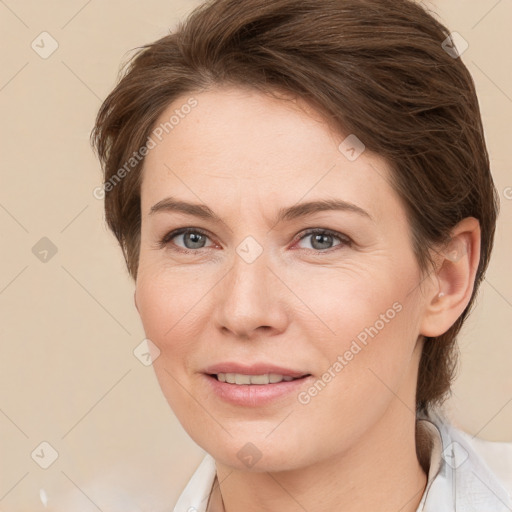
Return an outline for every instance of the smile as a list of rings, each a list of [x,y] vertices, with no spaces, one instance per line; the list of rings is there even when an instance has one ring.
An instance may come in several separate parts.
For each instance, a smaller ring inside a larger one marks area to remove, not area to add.
[[[298,379],[303,377],[296,377],[286,376],[274,373],[255,375],[249,375],[237,373],[219,373],[211,376],[216,377],[218,381],[232,384],[243,385],[262,385],[278,383],[282,381],[290,381]]]
[[[254,407],[262,406],[293,397],[314,377],[310,374],[299,377],[284,376],[279,374],[269,374],[251,375],[231,373],[220,373],[218,374],[203,374],[215,396],[219,398],[223,401],[237,406]]]

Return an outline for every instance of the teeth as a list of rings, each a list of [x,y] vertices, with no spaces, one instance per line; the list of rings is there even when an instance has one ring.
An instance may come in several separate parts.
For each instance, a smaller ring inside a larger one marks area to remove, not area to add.
[[[292,377],[279,375],[274,373],[259,375],[248,375],[233,373],[220,373],[216,375],[220,382],[225,382],[233,384],[245,385],[250,384],[256,384],[260,385],[272,383],[277,383],[283,381],[290,381],[295,379]]]

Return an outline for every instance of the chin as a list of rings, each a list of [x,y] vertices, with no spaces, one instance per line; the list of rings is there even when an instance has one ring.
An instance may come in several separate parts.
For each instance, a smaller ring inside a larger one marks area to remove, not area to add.
[[[248,438],[244,436],[243,439],[238,437],[230,438],[229,442],[223,446],[218,443],[213,446],[202,446],[215,460],[238,471],[253,472],[277,472],[297,469],[309,464],[303,457],[307,454],[301,453],[299,459],[297,456],[297,448],[301,443],[288,438],[289,446],[283,446],[284,440],[277,438],[273,440],[266,439],[264,434],[260,441],[254,436]]]

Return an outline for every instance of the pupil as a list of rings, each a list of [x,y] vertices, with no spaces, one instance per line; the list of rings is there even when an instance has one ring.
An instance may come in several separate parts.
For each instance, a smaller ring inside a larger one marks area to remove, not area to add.
[[[185,245],[189,248],[201,248],[202,246],[200,245],[201,239],[203,235],[196,233],[187,233],[184,239],[185,241]],[[187,239],[189,236],[192,240],[192,247],[191,247],[186,243]],[[199,244],[199,246],[193,245],[195,244]]]
[[[323,249],[328,248],[330,240],[332,237],[331,235],[323,234],[315,234],[313,238],[313,247],[319,249]],[[319,242],[321,246],[322,244],[322,240],[324,240],[324,244],[327,244],[327,247],[321,247],[315,246],[316,242]]]

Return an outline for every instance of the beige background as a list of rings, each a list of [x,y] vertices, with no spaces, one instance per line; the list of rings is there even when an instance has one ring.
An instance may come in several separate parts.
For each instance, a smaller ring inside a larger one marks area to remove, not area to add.
[[[0,0],[0,33],[3,63],[0,72],[1,157],[0,224],[2,235],[0,278],[0,379],[0,511],[72,510],[77,511],[169,511],[204,453],[189,439],[164,399],[150,365],[146,367],[132,353],[145,337],[133,302],[133,288],[116,242],[105,227],[101,202],[93,197],[92,190],[102,182],[99,166],[89,146],[89,134],[100,103],[114,85],[120,62],[127,58],[129,50],[163,36],[199,2],[195,1],[161,0],[134,2]],[[511,35],[512,3],[508,0],[438,0],[434,8],[451,30],[459,32],[470,45],[462,57],[476,81],[495,180],[502,202],[493,261],[480,294],[479,303],[461,335],[461,370],[449,406],[454,422],[472,434],[491,440],[512,441],[512,320],[512,275],[509,258],[512,248],[512,184],[510,140],[512,112]],[[46,249],[46,236],[58,251],[42,262],[31,248]],[[42,442],[47,441],[59,454],[49,469],[43,469],[32,459],[49,461],[50,451]],[[45,59],[31,47],[32,42],[39,53],[51,50],[51,40],[40,33],[47,31],[59,47]],[[42,508],[41,489],[47,495],[48,509]]]

